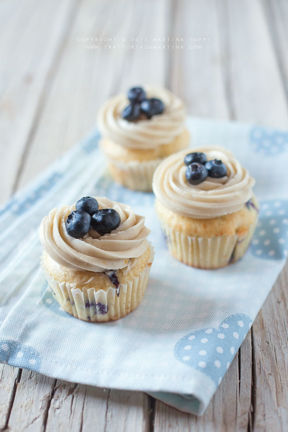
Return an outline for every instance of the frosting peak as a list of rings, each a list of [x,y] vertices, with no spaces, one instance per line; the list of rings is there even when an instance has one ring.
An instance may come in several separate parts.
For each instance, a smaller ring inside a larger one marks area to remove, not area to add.
[[[142,119],[135,122],[129,122],[122,118],[122,112],[129,102],[125,94],[121,94],[110,99],[106,102],[100,110],[98,116],[98,126],[103,136],[126,148],[139,149],[155,148],[157,146],[167,144],[174,140],[176,136],[180,135],[183,131],[185,127],[185,111],[182,101],[166,89],[145,86],[146,93],[148,98],[155,97],[161,99],[165,105],[165,109],[162,114],[154,116],[150,120]]]
[[[40,239],[44,248],[51,258],[59,264],[74,270],[81,270],[95,272],[103,272],[109,270],[117,270],[126,267],[130,259],[136,258],[142,255],[148,247],[147,237],[150,231],[144,226],[144,217],[135,214],[129,206],[116,202],[111,201],[106,198],[97,198],[100,209],[107,208],[114,208],[119,214],[121,219],[121,223],[119,227],[110,233],[101,236],[91,229],[86,237],[79,239],[74,238],[68,235],[65,225],[65,222],[68,216],[74,208],[74,206],[65,206],[58,209],[51,210],[48,216],[44,217],[40,226]]]
[[[193,218],[204,219],[208,219],[221,216],[238,211],[253,196],[252,189],[255,181],[249,174],[233,156],[230,152],[222,148],[210,147],[206,148],[198,148],[190,151],[202,152],[207,155],[208,160],[219,159],[226,165],[227,171],[227,176],[220,178],[213,178],[209,177],[204,181],[197,185],[192,185],[188,183],[185,177],[186,166],[184,163],[184,157],[187,153],[187,150],[173,155],[164,160],[157,168],[153,178],[153,190],[157,198],[165,206],[169,209],[179,214]]]

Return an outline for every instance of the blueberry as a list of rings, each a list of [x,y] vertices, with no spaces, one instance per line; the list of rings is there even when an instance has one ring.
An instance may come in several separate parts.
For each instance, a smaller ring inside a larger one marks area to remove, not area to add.
[[[186,167],[186,178],[189,183],[193,185],[197,185],[201,183],[207,178],[208,174],[207,170],[204,165],[201,164],[197,162],[194,162]]]
[[[164,104],[160,99],[154,98],[149,98],[151,99],[146,99],[141,102],[141,109],[142,113],[144,113],[148,119],[152,118],[155,115],[161,114],[164,110],[165,108]]]
[[[86,212],[81,210],[77,210],[70,213],[65,223],[66,229],[69,235],[75,238],[81,238],[85,236],[88,232],[90,228],[91,216]]]
[[[91,227],[101,235],[103,235],[110,232],[115,229],[119,226],[121,221],[120,216],[116,210],[112,209],[101,209],[94,213],[91,220]]]
[[[152,115],[157,115],[163,113],[165,106],[161,99],[156,98],[152,98],[151,97],[150,102],[152,105]]]
[[[227,175],[227,169],[225,165],[221,160],[215,159],[207,162],[206,162],[205,166],[208,172],[208,174],[210,177],[217,178],[221,178]]]
[[[151,109],[151,104],[150,99],[146,99],[142,101],[140,107],[142,113],[145,114],[148,119],[152,118]]]
[[[200,163],[201,164],[205,164],[207,161],[207,157],[205,153],[199,152],[193,152],[188,154],[187,154],[184,159],[184,162],[187,166],[194,162]]]
[[[96,199],[92,197],[82,197],[81,199],[76,202],[76,210],[81,210],[86,212],[90,214],[91,215],[97,211],[98,209],[98,203]]]
[[[116,288],[118,288],[120,284],[117,274],[117,272],[113,270],[109,270],[104,273],[108,276],[108,277],[112,283]]]
[[[132,104],[132,103],[128,105],[127,105],[122,112],[122,118],[128,121],[135,121],[139,119],[141,113],[140,109],[140,105],[136,103],[137,104]]]
[[[134,103],[135,102],[140,102],[146,98],[146,94],[145,90],[141,87],[133,87],[129,89],[127,95],[129,101]]]

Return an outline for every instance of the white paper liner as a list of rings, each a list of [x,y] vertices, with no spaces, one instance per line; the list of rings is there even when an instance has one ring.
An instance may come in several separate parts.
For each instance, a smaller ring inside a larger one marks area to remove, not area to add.
[[[140,304],[146,289],[148,282],[150,270],[150,266],[147,266],[139,275],[124,283],[120,284],[118,291],[115,287],[109,287],[107,291],[99,289],[89,288],[84,287],[78,288],[73,283],[63,282],[59,282],[46,272],[46,278],[54,296],[64,310],[79,319],[87,321],[100,322],[115,320],[123,317],[132,311]]]
[[[172,256],[189,266],[206,269],[214,269],[223,267],[240,259],[245,253],[248,247],[256,226],[256,221],[249,229],[245,236],[239,237],[237,235],[225,236],[217,236],[208,238],[188,236],[180,232],[178,232],[167,226],[162,226],[164,232],[166,236],[169,250]]]
[[[125,163],[108,158],[110,171],[112,176],[116,182],[120,183],[124,186],[134,190],[145,191],[152,191],[152,181],[153,175],[157,167],[163,159],[161,158],[149,161],[132,161]]]

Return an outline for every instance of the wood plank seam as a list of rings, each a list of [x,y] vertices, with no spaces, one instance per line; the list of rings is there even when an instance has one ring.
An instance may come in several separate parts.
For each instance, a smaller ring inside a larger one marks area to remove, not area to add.
[[[108,414],[109,404],[111,395],[111,391],[112,390],[108,389],[108,393],[106,401],[105,418],[105,423],[104,432],[109,432],[109,429],[107,429],[108,423]]]
[[[148,396],[148,402],[147,406],[148,416],[147,432],[154,432],[155,414],[156,399],[151,396]]]
[[[240,395],[241,387],[241,349],[240,347],[238,354],[238,389]]]
[[[80,425],[79,432],[82,432],[83,431],[84,419],[84,412],[86,397],[86,386],[85,389],[85,393],[83,398],[83,402],[81,410]]]
[[[43,421],[43,432],[45,432],[48,420],[49,412],[52,400],[56,391],[56,387],[57,381],[56,378],[53,383],[53,384],[49,399],[48,399],[44,414]]]
[[[255,355],[254,334],[253,325],[251,328],[251,356],[252,360],[251,369],[251,380],[250,405],[248,419],[248,432],[252,432],[254,430],[255,422],[256,397],[256,363],[255,365],[256,360]]]

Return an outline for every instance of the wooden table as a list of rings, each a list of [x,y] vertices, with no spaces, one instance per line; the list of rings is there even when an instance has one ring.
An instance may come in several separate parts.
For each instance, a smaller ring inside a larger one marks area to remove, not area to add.
[[[288,2],[284,0],[181,0],[177,1],[161,0],[136,1],[128,0],[0,0],[0,161],[1,175],[0,190],[2,202],[87,134],[95,125],[97,109],[107,97],[134,84],[141,83],[163,84],[183,98],[191,115],[262,123],[273,126],[287,128],[288,65],[287,46]],[[199,418],[180,413],[142,393],[100,389],[54,380],[29,371],[0,365],[0,429],[14,431],[156,431],[286,431],[288,427],[287,292],[287,273],[283,271],[204,416]]]

